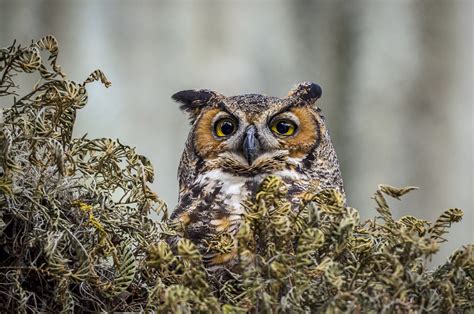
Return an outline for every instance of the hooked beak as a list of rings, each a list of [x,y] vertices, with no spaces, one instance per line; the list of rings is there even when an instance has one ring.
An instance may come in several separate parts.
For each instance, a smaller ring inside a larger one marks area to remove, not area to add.
[[[245,137],[243,143],[243,154],[247,161],[250,166],[257,157],[258,145],[258,141],[256,138],[256,130],[255,126],[252,125],[247,129],[245,133]]]

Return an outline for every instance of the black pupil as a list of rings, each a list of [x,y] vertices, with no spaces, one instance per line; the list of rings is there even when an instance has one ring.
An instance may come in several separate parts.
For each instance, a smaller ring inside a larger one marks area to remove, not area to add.
[[[281,121],[277,123],[276,128],[279,133],[284,134],[285,134],[290,130],[291,126],[292,125],[287,122]]]
[[[232,122],[228,121],[225,121],[221,123],[221,130],[224,135],[230,135],[234,130],[234,126]]]

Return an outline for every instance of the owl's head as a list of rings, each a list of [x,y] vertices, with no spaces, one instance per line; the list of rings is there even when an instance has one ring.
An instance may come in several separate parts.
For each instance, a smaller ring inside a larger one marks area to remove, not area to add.
[[[176,93],[171,97],[181,104],[181,109],[188,113],[192,126],[187,145],[188,154],[195,156],[199,160],[198,164],[207,169],[221,169],[226,172],[250,176],[292,168],[300,167],[306,162],[312,163],[316,157],[315,152],[320,145],[329,140],[320,110],[315,103],[322,93],[321,87],[313,83],[300,83],[283,98],[254,94],[227,97],[209,90],[187,90]],[[186,159],[192,159],[190,155]]]

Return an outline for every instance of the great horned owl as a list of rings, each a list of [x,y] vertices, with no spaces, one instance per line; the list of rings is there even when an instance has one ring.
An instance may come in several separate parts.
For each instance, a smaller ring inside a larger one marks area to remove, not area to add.
[[[343,183],[336,154],[320,109],[315,104],[322,93],[321,88],[313,83],[299,83],[284,99],[256,94],[251,94],[228,97],[209,90],[187,90],[176,93],[171,97],[182,104],[180,108],[188,113],[192,125],[180,163],[178,173],[180,190],[178,204],[171,217],[172,222],[181,226],[186,236],[196,244],[210,264],[226,263],[231,257],[222,258],[206,251],[206,244],[219,234],[225,233],[233,235],[238,231],[244,212],[241,202],[251,196],[265,177],[271,174],[281,177],[288,185],[290,199],[296,196],[300,193],[312,188],[318,190],[329,188],[337,189],[344,195]]]

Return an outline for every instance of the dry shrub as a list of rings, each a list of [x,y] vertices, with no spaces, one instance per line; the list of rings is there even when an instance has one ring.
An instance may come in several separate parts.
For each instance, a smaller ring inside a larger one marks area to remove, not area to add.
[[[332,190],[302,195],[297,210],[293,210],[286,197],[287,187],[278,177],[268,176],[253,197],[245,202],[245,220],[238,234],[238,266],[218,273],[207,270],[195,245],[166,223],[166,206],[147,185],[153,180],[153,169],[149,160],[117,140],[103,139],[71,138],[76,114],[87,102],[86,84],[99,80],[107,87],[111,84],[100,70],[94,71],[82,84],[68,80],[57,64],[58,45],[54,37],[48,36],[26,47],[15,44],[0,50],[0,93],[1,99],[13,99],[13,105],[3,111],[0,139],[0,308],[5,311],[63,311],[131,311],[152,310],[162,312],[279,312],[298,313],[319,311],[336,312],[356,311],[399,312],[464,311],[473,309],[474,245],[463,246],[451,256],[446,263],[433,270],[427,269],[426,263],[435,252],[451,224],[462,219],[462,210],[447,209],[434,224],[408,215],[395,221],[385,197],[399,198],[414,189],[380,185],[374,196],[379,216],[361,223],[356,209],[344,206],[340,195]],[[13,77],[19,73],[39,73],[40,79],[31,92],[20,97]],[[212,244],[221,254],[234,250],[232,238],[222,233]],[[165,239],[178,234],[182,237],[176,248],[170,248]],[[151,221],[149,211],[155,211],[164,218],[162,222]],[[46,62],[41,54],[49,54]]]

